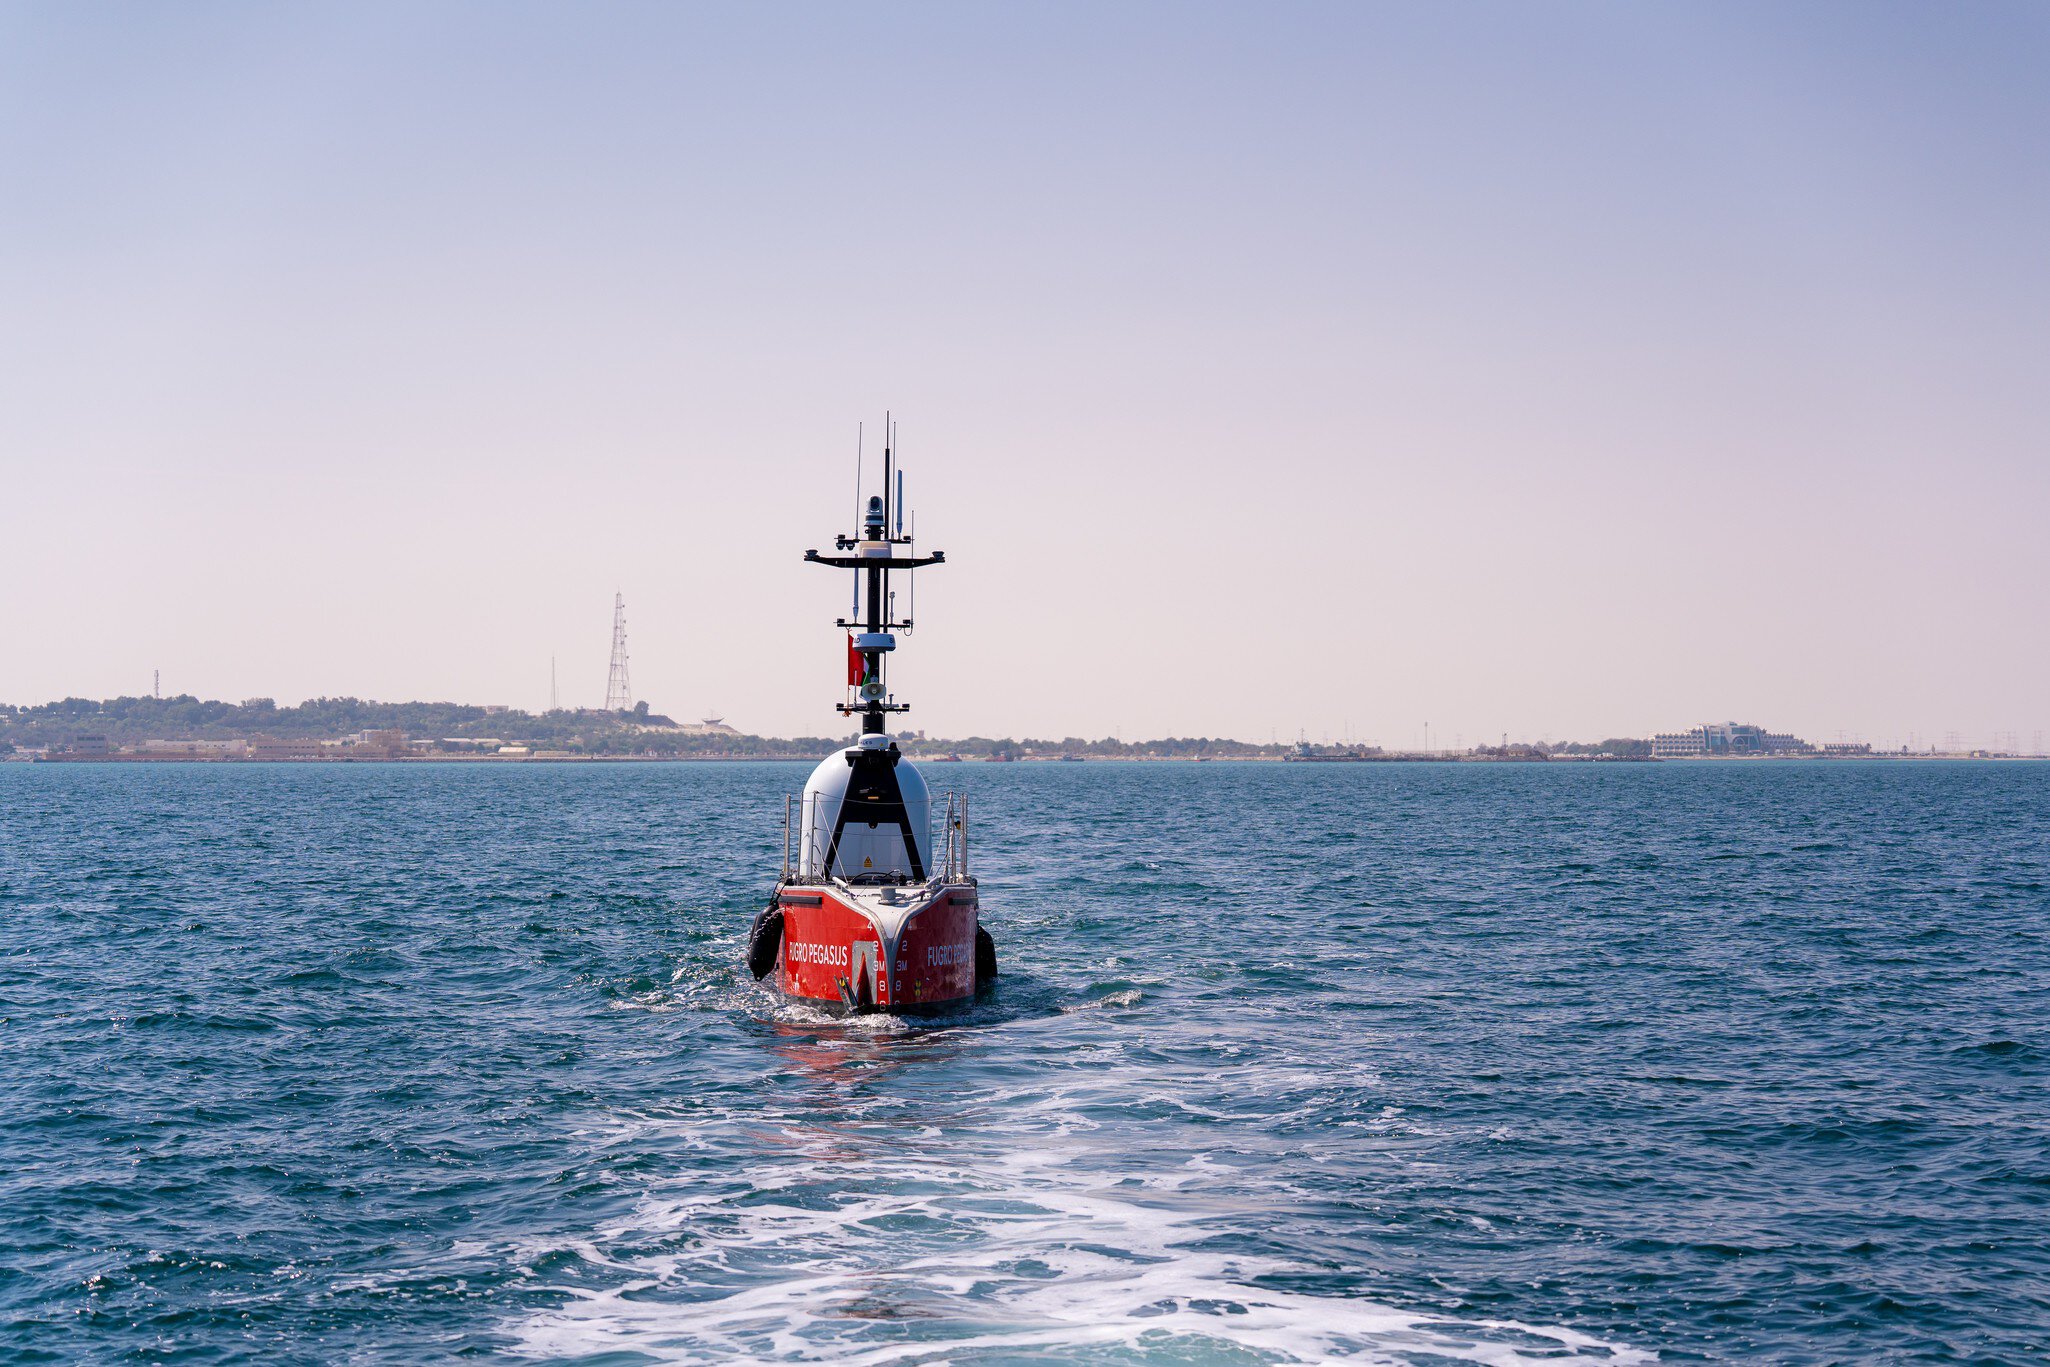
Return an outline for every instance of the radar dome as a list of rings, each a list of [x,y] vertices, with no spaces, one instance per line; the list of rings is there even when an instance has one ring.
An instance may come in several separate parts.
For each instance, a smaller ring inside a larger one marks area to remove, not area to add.
[[[855,882],[921,881],[931,876],[930,793],[921,774],[885,736],[864,736],[861,742],[825,758],[811,774],[803,792],[799,870],[805,877],[836,876]]]

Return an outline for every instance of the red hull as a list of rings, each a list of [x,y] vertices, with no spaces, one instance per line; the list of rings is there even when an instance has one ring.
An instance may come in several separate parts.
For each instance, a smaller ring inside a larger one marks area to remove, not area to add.
[[[783,915],[782,947],[777,966],[778,985],[788,995],[861,1009],[893,1010],[951,1004],[972,1000],[976,989],[975,947],[979,908],[973,884],[952,884],[912,908],[882,907],[873,916],[830,886],[793,886],[778,895]],[[897,925],[895,963],[885,968],[886,939],[892,922]]]

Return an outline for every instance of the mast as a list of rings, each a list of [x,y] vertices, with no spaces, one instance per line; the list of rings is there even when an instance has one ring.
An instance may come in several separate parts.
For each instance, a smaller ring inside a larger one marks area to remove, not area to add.
[[[893,621],[890,576],[893,570],[909,570],[946,561],[943,551],[920,557],[914,552],[912,537],[902,534],[902,472],[895,468],[894,426],[886,418],[883,493],[868,497],[854,536],[836,535],[835,554],[823,555],[815,549],[805,551],[805,561],[855,571],[857,606],[852,619],[837,619],[835,625],[850,632],[849,685],[859,687],[858,701],[836,705],[841,715],[861,715],[864,735],[884,735],[886,714],[909,711],[909,705],[892,701],[884,677],[884,657],[895,648],[895,630],[912,628],[911,620]]]

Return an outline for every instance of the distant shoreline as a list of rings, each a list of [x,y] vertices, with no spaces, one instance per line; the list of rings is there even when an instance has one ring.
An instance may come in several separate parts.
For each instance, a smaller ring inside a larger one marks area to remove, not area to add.
[[[282,708],[268,697],[234,703],[182,695],[73,699],[30,705],[0,704],[0,759],[102,762],[258,762],[402,760],[406,762],[566,761],[817,759],[853,743],[852,734],[776,737],[745,733],[716,716],[682,724],[640,702],[626,710],[553,709],[537,714],[494,705],[317,698]],[[1942,751],[1920,745],[1881,747],[1851,739],[1812,744],[1790,733],[1732,720],[1649,736],[1530,741],[1444,746],[1438,727],[1402,745],[1381,746],[1367,740],[1266,742],[1207,736],[1110,737],[934,735],[906,729],[892,738],[919,762],[1239,761],[1312,763],[1637,762],[1706,758],[2025,758],[2014,732],[1994,733],[1994,744],[1961,745],[1954,731]]]
[[[976,765],[1085,763],[1100,764],[1229,764],[1402,765],[1414,764],[1591,766],[1661,764],[1694,765],[1814,763],[1832,766],[1863,761],[1973,763],[2046,762],[2050,756],[1925,753],[1862,753],[1848,756],[1806,755],[1750,755],[1655,758],[1564,755],[1538,756],[1491,756],[1467,754],[1391,754],[1339,759],[1260,755],[1183,756],[1024,756],[1002,760],[985,756],[936,756],[907,753],[906,759],[923,765],[959,763]],[[691,754],[662,755],[550,753],[521,755],[481,754],[354,755],[261,757],[244,755],[19,753],[0,757],[0,763],[90,765],[338,766],[371,764],[496,766],[530,764],[645,764],[816,763],[827,755]]]

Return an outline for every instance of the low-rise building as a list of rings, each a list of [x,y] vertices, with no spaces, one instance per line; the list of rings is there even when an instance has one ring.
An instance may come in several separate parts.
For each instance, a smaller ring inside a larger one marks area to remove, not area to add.
[[[218,759],[238,757],[246,753],[247,743],[241,739],[223,740],[181,740],[147,739],[135,749],[139,755],[156,758],[177,758]]]
[[[255,737],[248,742],[249,758],[260,760],[288,760],[320,758],[322,753],[320,741],[302,738]]]

